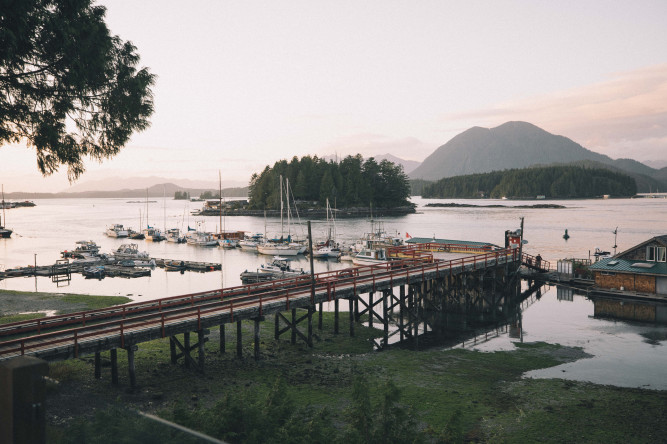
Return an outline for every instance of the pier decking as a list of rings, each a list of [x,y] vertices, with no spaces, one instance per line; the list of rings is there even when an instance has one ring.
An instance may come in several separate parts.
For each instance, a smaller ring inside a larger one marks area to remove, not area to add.
[[[440,331],[452,325],[467,322],[466,314],[474,312],[477,319],[484,311],[496,316],[507,303],[507,298],[495,291],[517,282],[516,273],[521,257],[518,249],[505,249],[448,261],[433,260],[432,256],[412,250],[401,254],[414,257],[384,264],[347,269],[288,279],[240,286],[117,306],[109,308],[14,323],[0,326],[0,361],[22,355],[37,356],[50,362],[95,354],[97,363],[100,351],[112,350],[112,367],[116,350],[121,347],[127,351],[130,364],[131,381],[134,381],[133,357],[136,344],[154,339],[170,337],[172,342],[172,361],[181,356],[195,363],[189,353],[197,348],[203,369],[203,345],[208,328],[246,320],[254,320],[256,336],[255,353],[259,354],[258,343],[259,321],[274,314],[276,323],[276,338],[286,331],[292,331],[293,338],[298,335],[312,346],[312,317],[318,303],[333,302],[335,306],[335,329],[338,330],[338,309],[340,300],[348,300],[350,307],[350,334],[354,336],[354,324],[361,314],[368,314],[370,326],[374,319],[384,325],[384,336],[378,345],[383,347],[389,343],[389,321],[395,323],[400,338],[412,338],[416,341],[421,331]],[[308,319],[308,334],[298,332],[297,324]],[[189,332],[197,332],[199,340],[195,346],[189,346]],[[296,309],[305,309],[308,313],[300,319],[296,319]],[[291,321],[281,313],[290,311],[292,315]],[[175,337],[184,334],[184,345]],[[287,328],[280,329],[280,322],[287,323]],[[176,355],[176,346],[183,352]]]

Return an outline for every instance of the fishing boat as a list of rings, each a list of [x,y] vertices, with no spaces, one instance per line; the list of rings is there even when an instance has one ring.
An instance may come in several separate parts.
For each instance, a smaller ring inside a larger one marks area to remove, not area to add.
[[[155,242],[159,242],[165,240],[165,236],[163,235],[159,229],[155,228],[149,226],[149,227],[143,230],[143,232],[145,240]]]
[[[237,247],[238,247],[238,241],[233,239],[222,238],[217,240],[218,246],[219,246],[226,249],[233,249]]]
[[[257,246],[257,252],[261,254],[275,256],[295,256],[299,254],[301,250],[301,246],[292,246],[285,244],[273,242],[268,242]]]
[[[123,260],[127,259],[134,260],[146,260],[150,259],[149,253],[142,251],[144,252],[138,250],[138,244],[123,244],[113,253],[114,257],[119,260]]]
[[[178,271],[183,272],[186,268],[185,262],[181,260],[182,261],[176,260],[165,260],[164,263],[164,267],[165,271]]]
[[[142,267],[155,268],[156,264],[156,263],[155,259],[146,260],[144,259],[138,259],[133,261],[135,267]]]
[[[352,260],[354,265],[373,265],[378,264],[385,263],[389,260],[386,255],[386,250],[383,248],[362,248],[362,250],[355,255]]]
[[[129,236],[129,232],[128,229],[125,229],[122,224],[113,224],[106,230],[105,234],[110,237],[117,238],[124,238]]]
[[[82,258],[87,255],[89,256],[93,255],[97,255],[99,251],[99,246],[93,241],[82,240],[75,242],[76,246],[74,250],[65,250],[61,252],[62,258]]]
[[[189,233],[186,240],[187,244],[196,246],[207,247],[218,246],[218,241],[211,234],[203,232],[195,231],[197,232]]]
[[[186,237],[180,233],[180,229],[176,228],[171,228],[173,229],[168,229],[166,232],[166,238],[167,242],[176,243],[186,243]]]
[[[251,271],[245,270],[240,276],[242,281],[246,283],[251,282],[259,282],[269,280],[283,279],[293,277],[303,276],[309,273],[300,268],[292,268],[288,258],[279,256],[274,256],[271,262],[262,265],[255,271]]]
[[[0,238],[10,238],[12,233],[14,231],[10,229],[3,226],[2,223],[3,219],[4,220],[6,224],[5,210],[4,189],[4,184],[2,187],[2,207],[3,211],[2,215],[3,215],[2,219],[0,219]]]
[[[144,234],[140,232],[132,230],[132,229],[128,227],[128,238],[130,239],[137,240],[141,240],[145,238]]]
[[[261,233],[257,233],[249,236],[247,234],[244,239],[239,241],[238,244],[241,249],[245,251],[252,251],[257,252],[257,246],[264,243],[264,235]]]

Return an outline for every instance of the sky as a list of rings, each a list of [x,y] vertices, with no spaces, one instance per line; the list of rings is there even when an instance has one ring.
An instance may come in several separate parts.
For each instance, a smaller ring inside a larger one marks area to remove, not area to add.
[[[107,0],[98,3],[107,7],[106,21],[113,34],[136,45],[142,61],[158,77],[153,89],[155,106],[151,127],[135,135],[116,157],[102,163],[90,160],[78,184],[113,177],[161,177],[217,181],[219,170],[226,183],[247,184],[251,175],[278,160],[307,155],[377,155],[387,153],[419,162],[453,137],[473,126],[491,128],[511,120],[522,120],[571,139],[589,149],[615,158],[628,157],[641,161],[667,161],[667,1],[564,0],[558,1],[463,0],[459,1],[332,0],[236,1]],[[37,172],[35,151],[24,145],[0,146],[0,179],[6,191],[68,191],[65,169],[45,179]]]

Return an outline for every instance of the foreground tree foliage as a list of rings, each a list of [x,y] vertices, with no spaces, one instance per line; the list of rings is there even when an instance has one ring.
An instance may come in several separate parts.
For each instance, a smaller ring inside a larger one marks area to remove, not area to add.
[[[280,209],[280,176],[289,181],[290,194],[296,201],[314,202],[324,207],[327,197],[331,205],[340,208],[372,205],[376,207],[389,208],[409,205],[410,187],[409,181],[401,166],[385,160],[377,163],[373,157],[366,160],[358,153],[356,156],[348,156],[338,163],[314,157],[306,156],[299,159],[295,156],[289,163],[285,160],[277,161],[271,169],[268,165],[260,174],[252,174],[249,189],[249,208],[254,209]]]
[[[503,197],[522,198],[534,198],[541,195],[547,198],[584,198],[597,197],[608,194],[617,197],[633,196],[637,191],[636,182],[632,177],[605,169],[568,166],[548,167],[517,169],[454,177],[442,179],[432,184],[424,186],[422,196],[429,198],[469,198],[486,197],[499,198]]]
[[[110,34],[104,20],[106,8],[99,6],[93,6],[91,0],[0,0],[0,144],[25,142],[36,150],[38,168],[42,174],[48,175],[58,170],[59,166],[66,166],[70,182],[80,176],[84,170],[83,160],[86,156],[99,161],[114,156],[127,143],[132,133],[147,128],[153,109],[151,87],[154,83],[154,76],[146,68],[137,69],[139,58],[134,45]]]

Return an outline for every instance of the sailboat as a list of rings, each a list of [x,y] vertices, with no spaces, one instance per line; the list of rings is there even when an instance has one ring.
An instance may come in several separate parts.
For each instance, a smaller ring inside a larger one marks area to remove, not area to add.
[[[158,228],[152,227],[148,224],[148,188],[146,191],[146,221],[147,227],[143,231],[144,236],[147,241],[159,242],[165,239],[161,232]]]
[[[4,189],[4,185],[2,185],[2,202],[3,216],[1,220],[0,218],[0,238],[10,238],[12,233],[13,233],[13,230],[7,228],[2,225],[2,222],[4,219],[6,224],[5,210]]]
[[[289,245],[283,242],[283,185],[283,179],[281,174],[280,177],[280,186],[281,208],[281,238],[280,242],[274,242],[266,241],[262,244],[257,246],[257,252],[261,254],[275,256],[297,256],[301,251],[301,246],[297,245]]]
[[[313,258],[319,258],[324,259],[333,258],[337,259],[341,257],[341,252],[335,240],[335,221],[333,212],[330,207],[328,197],[326,203],[328,234],[327,239],[324,244],[320,245],[317,249],[313,251]]]

